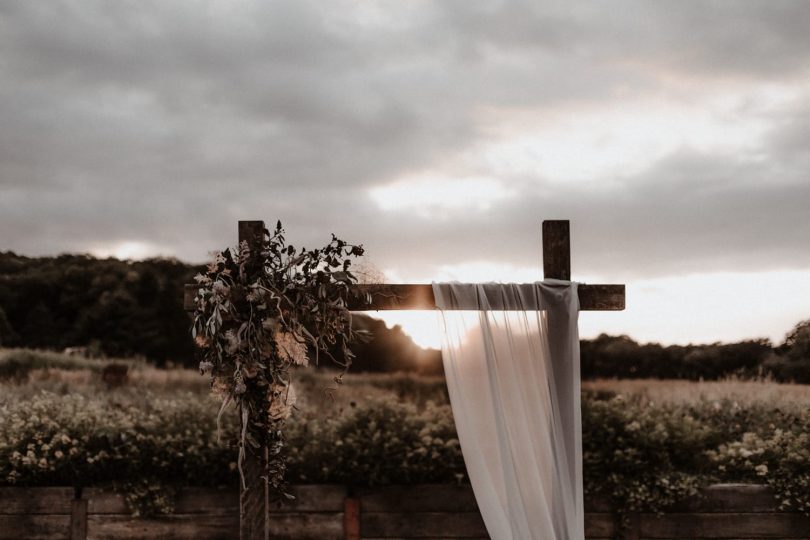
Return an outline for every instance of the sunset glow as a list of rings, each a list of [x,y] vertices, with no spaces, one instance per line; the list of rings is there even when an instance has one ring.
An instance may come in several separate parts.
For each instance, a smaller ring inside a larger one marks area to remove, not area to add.
[[[112,245],[93,248],[89,251],[94,255],[101,258],[112,257],[124,260],[133,259],[131,260],[143,259],[159,255],[160,249],[156,246],[147,242],[137,241],[124,241]]]

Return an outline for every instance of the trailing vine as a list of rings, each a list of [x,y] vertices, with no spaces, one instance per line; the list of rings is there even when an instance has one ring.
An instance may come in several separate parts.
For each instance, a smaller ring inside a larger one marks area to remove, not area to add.
[[[230,404],[235,404],[240,416],[239,457],[238,462],[241,481],[245,485],[243,466],[246,452],[268,448],[264,474],[277,496],[284,496],[286,463],[284,447],[284,424],[295,406],[295,393],[290,373],[294,366],[307,366],[312,359],[317,365],[323,356],[344,369],[334,380],[339,384],[353,357],[348,344],[360,336],[352,327],[348,303],[352,298],[368,304],[368,297],[358,298],[350,286],[358,280],[351,272],[351,259],[364,255],[362,246],[348,243],[334,236],[327,245],[318,249],[298,249],[286,243],[282,226],[279,221],[274,231],[265,229],[252,245],[243,240],[237,248],[217,252],[205,272],[194,277],[198,285],[192,332],[200,352],[199,372],[211,375],[213,390],[223,398],[217,421]]]

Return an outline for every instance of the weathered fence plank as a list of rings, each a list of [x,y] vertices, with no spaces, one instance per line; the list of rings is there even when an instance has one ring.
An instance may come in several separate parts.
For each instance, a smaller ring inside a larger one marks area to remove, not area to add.
[[[267,530],[270,536],[281,540],[415,538],[423,539],[486,538],[486,532],[469,486],[427,485],[359,489],[347,498],[347,487],[334,485],[291,486],[296,501],[282,506],[271,505]],[[60,540],[80,537],[83,532],[71,512],[87,508],[86,539],[114,538],[233,539],[240,525],[237,489],[187,488],[179,492],[174,515],[158,518],[132,518],[122,496],[109,490],[85,487],[81,500],[75,500],[73,488],[2,488],[0,492],[0,540],[27,538]],[[733,539],[776,539],[791,540],[810,539],[810,518],[797,513],[776,512],[772,491],[766,486],[738,485],[716,485],[703,490],[702,498],[684,502],[674,511],[660,516],[647,513],[632,516],[637,526],[629,536],[640,540]],[[610,539],[615,531],[615,518],[605,500],[586,501],[585,529],[588,540]],[[358,514],[360,531],[347,526],[347,509]]]
[[[174,507],[177,514],[213,514],[220,513],[231,514],[238,513],[238,492],[234,489],[202,488],[184,488],[178,492]],[[122,495],[109,489],[101,488],[84,488],[82,497],[88,500],[88,513],[96,515],[113,514],[130,515],[131,511]]]
[[[356,495],[362,500],[362,512],[374,513],[395,512],[401,513],[420,512],[478,512],[478,507],[471,487],[467,485],[460,486],[441,484],[429,485],[423,485],[419,497],[414,497],[413,488],[408,486],[393,486],[359,490]]]
[[[269,529],[270,537],[276,540],[343,540],[343,515],[330,513],[302,513],[300,514],[280,514],[272,516],[269,522]]]
[[[433,537],[452,538],[486,537],[487,533],[483,520],[479,513],[370,513],[364,512],[361,516],[361,537],[392,537],[399,536],[415,538]]]
[[[74,498],[75,490],[71,487],[50,487],[32,488],[0,487],[0,515],[11,514],[58,514],[71,515],[71,502]]]
[[[197,539],[224,540],[233,540],[239,527],[239,515],[235,514],[230,516],[217,514],[211,515],[197,514],[173,515],[157,519],[134,519],[129,515],[88,515],[88,540],[116,538],[114,539],[131,540],[149,538],[159,538],[165,540]],[[325,513],[275,514],[269,521],[269,536],[275,540],[338,540],[343,538],[342,514]]]
[[[590,539],[603,538],[612,538],[615,532],[615,518],[613,514],[609,513],[585,513],[585,531],[586,537]]]
[[[280,504],[270,504],[269,513],[312,512],[342,512],[344,499],[347,493],[346,487],[339,485],[289,485],[289,491],[296,499]],[[190,487],[179,490],[174,504],[175,512],[179,514],[206,514],[219,513],[231,514],[239,512],[239,497],[236,489]],[[131,514],[123,496],[109,489],[103,488],[84,488],[82,497],[88,500],[88,513],[93,514]]]
[[[654,515],[640,514],[640,534],[642,538],[657,539],[691,538],[735,539],[740,538],[795,538],[810,535],[810,517],[799,514],[785,513],[694,513]]]
[[[140,540],[148,538],[159,538],[163,540],[183,540],[190,539],[221,540],[233,540],[240,524],[238,514],[228,516],[216,514],[210,515],[200,514],[174,515],[153,519],[134,519],[131,515],[104,514],[94,515],[90,514],[88,518],[88,540],[114,539],[119,540]]]
[[[0,540],[69,540],[70,528],[70,514],[41,514],[13,515],[5,514],[0,516]]]

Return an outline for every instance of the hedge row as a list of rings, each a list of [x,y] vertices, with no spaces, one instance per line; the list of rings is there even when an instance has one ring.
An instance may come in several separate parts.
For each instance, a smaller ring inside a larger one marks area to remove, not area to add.
[[[586,395],[583,401],[583,441],[586,494],[604,494],[625,510],[660,509],[675,501],[695,494],[698,488],[714,481],[765,481],[773,486],[785,507],[810,513],[810,411],[778,411],[763,405],[739,406],[729,402],[692,405],[655,405],[618,397],[602,399]],[[170,398],[144,395],[142,404],[117,403],[113,398],[39,393],[33,399],[0,405],[0,482],[9,485],[120,485],[133,493],[141,510],[163,512],[171,510],[170,499],[164,496],[173,485],[220,485],[237,482],[235,450],[219,440],[215,429],[216,403],[193,393]],[[294,482],[375,485],[465,481],[465,469],[449,406],[427,406],[421,411],[412,405],[383,399],[323,417],[300,415],[289,426],[290,479]],[[223,426],[223,441],[233,440],[234,418],[228,413]]]

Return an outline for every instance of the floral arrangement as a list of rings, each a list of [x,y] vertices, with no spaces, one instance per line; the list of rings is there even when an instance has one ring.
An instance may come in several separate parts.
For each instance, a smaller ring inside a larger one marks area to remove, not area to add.
[[[267,448],[269,456],[265,464],[268,483],[277,494],[284,494],[285,461],[283,428],[295,405],[295,393],[291,378],[291,369],[295,366],[305,366],[324,357],[348,370],[353,356],[347,345],[359,335],[352,328],[348,302],[354,293],[351,286],[357,279],[351,272],[351,259],[363,256],[363,246],[349,244],[332,235],[332,240],[322,248],[309,250],[286,244],[282,226],[279,221],[274,231],[264,230],[252,245],[243,240],[237,248],[215,253],[205,272],[197,275],[198,288],[192,333],[200,351],[200,372],[212,375],[212,387],[223,399],[218,419],[229,404],[235,403],[240,414],[239,471],[244,486],[243,464],[246,452]],[[339,384],[342,374],[334,379]]]

